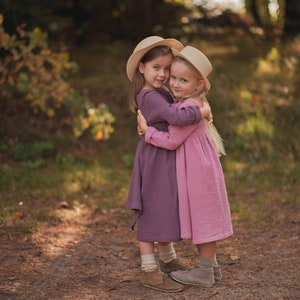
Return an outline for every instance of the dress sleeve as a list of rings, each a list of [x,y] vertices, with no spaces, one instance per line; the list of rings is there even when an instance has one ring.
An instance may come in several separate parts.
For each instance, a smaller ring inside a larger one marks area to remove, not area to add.
[[[148,127],[148,128],[145,134],[145,141],[150,144],[154,145],[154,146],[170,150],[174,150],[180,146],[190,135],[195,129],[197,127],[194,125],[188,125],[183,127],[175,126],[170,125],[167,132],[162,131],[158,131],[155,127]]]
[[[150,113],[147,120],[150,124],[153,122],[162,121],[166,121],[170,125],[183,126],[191,124],[194,124],[199,122],[201,118],[201,113],[199,108],[196,104],[190,103],[190,105],[181,107],[176,103],[169,103],[163,99],[160,94],[153,91],[145,96],[145,105]]]

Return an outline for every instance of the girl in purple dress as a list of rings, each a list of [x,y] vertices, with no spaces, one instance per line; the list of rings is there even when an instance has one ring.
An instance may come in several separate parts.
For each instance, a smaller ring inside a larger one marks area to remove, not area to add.
[[[144,136],[138,142],[126,206],[134,211],[132,229],[137,222],[137,237],[141,254],[142,284],[148,287],[167,292],[174,292],[183,290],[182,285],[164,276],[162,272],[169,272],[183,268],[176,258],[176,254],[172,243],[180,240],[180,228],[178,206],[178,199],[176,175],[176,163],[175,152],[153,146],[145,142]],[[167,131],[169,124],[180,126],[197,123],[203,117],[209,117],[211,108],[207,105],[201,109],[194,103],[181,109],[173,104],[174,101],[168,89],[164,86],[169,79],[171,62],[173,58],[172,49],[181,50],[184,46],[175,39],[165,39],[155,36],[151,36],[141,41],[134,50],[127,63],[127,74],[129,79],[133,84],[133,95],[131,103],[132,110],[136,113],[138,108],[142,110],[148,123],[155,128],[162,131]],[[154,245],[158,241],[159,265],[156,260]]]
[[[221,139],[212,123],[202,120],[198,123],[182,127],[170,125],[167,132],[160,131],[156,128],[148,126],[139,111],[138,121],[141,132],[145,132],[145,140],[153,145],[171,150],[176,149],[177,180],[179,197],[179,208],[181,231],[181,238],[191,239],[196,246],[200,255],[200,266],[190,270],[181,270],[175,271],[170,274],[173,279],[181,283],[198,285],[210,287],[222,276],[216,261],[216,242],[233,234],[229,205],[223,172],[218,155],[225,154]],[[212,69],[211,63],[203,53],[194,47],[187,46],[179,52],[174,50],[175,57],[171,65],[170,87],[174,95],[179,102],[177,106],[179,110],[196,102],[203,106],[206,102],[205,95],[210,88],[210,84],[207,78]]]

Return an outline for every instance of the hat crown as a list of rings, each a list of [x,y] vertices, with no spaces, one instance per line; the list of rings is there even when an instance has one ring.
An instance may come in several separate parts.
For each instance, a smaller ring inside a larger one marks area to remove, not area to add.
[[[148,37],[142,40],[135,48],[133,52],[134,53],[150,46],[156,43],[164,40],[164,39],[158,36],[151,36],[149,37]]]
[[[206,76],[206,77],[211,73],[212,69],[212,65],[206,56],[199,50],[198,49],[191,46],[187,46],[182,50],[180,52],[185,58],[188,61],[198,70],[200,74]]]
[[[178,56],[181,57],[191,64],[200,74],[201,76],[204,80],[206,88],[209,90],[211,86],[209,81],[207,77],[211,72],[213,68],[212,69],[212,65],[207,57],[198,49],[194,47],[190,46],[186,46],[180,51],[175,50],[173,49],[174,56]]]

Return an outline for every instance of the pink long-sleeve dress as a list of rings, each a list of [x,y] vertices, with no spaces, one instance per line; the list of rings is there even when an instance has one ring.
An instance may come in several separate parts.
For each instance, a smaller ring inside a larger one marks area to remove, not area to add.
[[[216,151],[207,133],[205,121],[201,120],[199,123],[182,127],[174,126],[169,126],[168,132],[159,131],[153,127],[149,127],[145,135],[145,141],[156,146],[171,150],[176,149],[176,157],[177,179],[179,203],[179,211],[181,231],[181,238],[192,239],[193,244],[199,244],[221,240],[233,234],[231,219],[230,210],[224,176],[221,164]],[[187,100],[182,103],[178,103],[178,107],[192,106],[193,100]]]

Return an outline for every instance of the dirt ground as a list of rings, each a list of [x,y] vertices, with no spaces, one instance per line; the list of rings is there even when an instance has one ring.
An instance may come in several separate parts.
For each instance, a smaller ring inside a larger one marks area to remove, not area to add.
[[[223,299],[300,299],[299,252],[299,211],[290,205],[277,205],[275,221],[270,224],[264,222],[254,225],[233,219],[234,235],[218,244],[218,259],[222,267],[223,279],[211,288],[204,288],[188,285],[182,293],[163,293],[140,286],[138,281],[140,261],[135,235],[128,227],[128,218],[124,218],[124,208],[120,208],[100,214],[96,214],[84,208],[59,208],[62,218],[40,223],[38,229],[32,234],[17,234],[12,230],[0,229],[0,299],[20,299],[24,300],[57,299],[85,299],[148,300],[159,299],[164,300]],[[176,244],[177,255],[190,267],[197,264],[197,252],[188,240]]]

